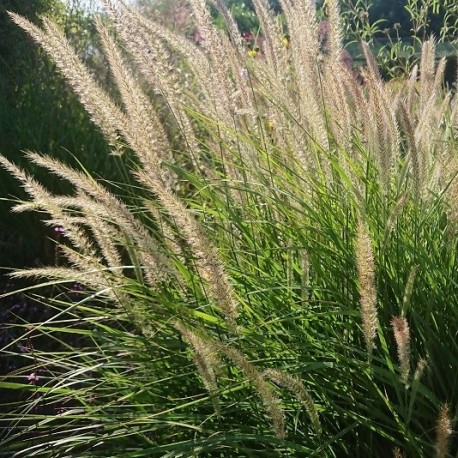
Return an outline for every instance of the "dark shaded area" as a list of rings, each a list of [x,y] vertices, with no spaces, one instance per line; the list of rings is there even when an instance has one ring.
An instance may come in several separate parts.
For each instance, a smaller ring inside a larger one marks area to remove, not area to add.
[[[455,88],[456,91],[458,72],[458,55],[452,55],[447,58],[446,66],[444,73],[444,82],[447,87],[451,89]]]
[[[381,29],[387,28],[391,29],[394,37],[396,34],[394,28],[394,24],[399,24],[399,32],[401,37],[410,37],[412,32],[411,18],[406,8],[408,4],[408,0],[370,0],[369,16],[371,24],[380,20],[384,21],[379,25]],[[224,0],[230,10],[235,13],[235,17],[242,31],[247,30],[247,27],[255,25],[256,27],[259,25],[256,18],[254,23],[253,18],[243,13],[243,9],[254,11],[253,0]],[[445,8],[441,8],[439,14],[434,14],[430,13],[428,16],[428,28],[425,32],[425,36],[432,34],[438,36],[444,21],[444,17],[446,13]],[[270,0],[270,4],[273,11],[281,13],[280,0]],[[317,0],[317,7],[321,8],[324,2],[323,0]],[[345,10],[345,1],[340,7]],[[356,5],[356,0],[352,0],[352,4]]]
[[[29,150],[50,154],[62,160],[75,163],[77,158],[91,171],[97,172],[113,166],[108,163],[109,149],[101,134],[91,123],[89,117],[57,72],[55,66],[47,58],[41,50],[8,16],[7,11],[18,13],[35,23],[40,23],[40,15],[45,14],[59,19],[66,31],[73,34],[72,39],[76,42],[91,33],[90,20],[86,13],[74,11],[70,17],[59,0],[3,0],[0,4],[0,153],[30,171],[40,180],[46,174],[26,162],[23,157],[23,152]],[[26,198],[17,181],[1,168],[0,178],[0,267],[20,267],[48,263],[52,260],[53,250],[45,239],[49,232],[39,221],[39,216],[30,214],[10,214],[11,204],[7,199],[16,198]],[[68,186],[61,180],[46,176],[46,186],[58,192],[68,192]],[[94,54],[82,56],[89,61],[94,58]]]
[[[412,27],[411,18],[406,8],[408,4],[407,0],[390,0],[389,2],[382,0],[371,0],[372,5],[369,12],[370,21],[373,22],[380,20],[385,21],[381,24],[381,28],[387,28],[392,29],[392,35],[395,36],[394,29],[394,24],[400,24],[399,33],[401,37],[410,37],[412,32],[411,29]],[[421,32],[421,35],[425,34],[425,39],[432,34],[438,36],[444,21],[445,12],[443,8],[442,8],[438,15],[430,13],[428,16],[428,29]]]
[[[14,11],[39,25],[41,15],[51,16],[59,22],[84,60],[94,67],[100,61],[94,45],[88,47],[94,36],[94,27],[88,13],[78,10],[66,11],[59,0],[0,0],[0,153],[26,170],[51,191],[66,194],[72,191],[67,183],[30,164],[24,157],[24,151],[30,150],[51,155],[55,158],[74,165],[80,161],[89,172],[117,179],[120,174],[103,136],[91,122],[89,116],[46,55],[8,16],[7,11]],[[53,227],[46,226],[43,221],[48,216],[35,212],[11,213],[14,199],[28,199],[19,182],[8,172],[0,167],[0,348],[4,350],[0,358],[0,375],[8,374],[13,379],[31,385],[31,390],[2,390],[3,401],[12,403],[24,401],[34,394],[33,390],[34,376],[39,378],[45,375],[33,357],[34,348],[49,349],[57,343],[45,338],[40,333],[28,332],[26,323],[35,323],[44,321],[52,316],[53,310],[27,294],[13,292],[30,286],[30,281],[12,281],[8,274],[12,269],[57,264],[58,260],[55,243],[59,235]],[[54,298],[56,291],[45,291],[45,295]],[[10,427],[2,425],[3,434]]]

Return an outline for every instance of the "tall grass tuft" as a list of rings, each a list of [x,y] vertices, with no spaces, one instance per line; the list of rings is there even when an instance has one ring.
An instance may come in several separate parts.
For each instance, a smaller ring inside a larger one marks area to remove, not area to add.
[[[115,86],[105,88],[82,63],[53,21],[44,20],[42,29],[15,14],[11,16],[51,57],[132,177],[123,183],[108,183],[48,156],[28,151],[27,160],[69,184],[73,192],[58,196],[5,157],[0,162],[21,183],[31,200],[17,203],[15,211],[37,210],[47,215],[47,224],[62,231],[55,265],[14,272],[13,276],[37,279],[36,286],[23,292],[47,308],[47,318],[34,323],[19,315],[0,345],[13,363],[0,383],[4,393],[1,446],[14,456],[193,456],[362,456],[385,457],[388,449],[396,456],[454,456],[456,445],[449,437],[456,418],[458,368],[456,239],[453,235],[456,177],[448,165],[456,164],[458,103],[440,83],[443,65],[434,63],[434,41],[425,42],[420,67],[396,87],[382,80],[368,46],[363,46],[367,62],[360,72],[345,61],[338,1],[328,2],[328,38],[322,41],[314,0],[281,0],[285,21],[282,25],[265,0],[253,1],[261,25],[262,47],[257,55],[247,49],[221,1],[213,2],[227,20],[226,32],[215,27],[205,0],[189,0],[199,37],[198,43],[147,19],[125,2],[106,2],[106,13],[96,23]]]

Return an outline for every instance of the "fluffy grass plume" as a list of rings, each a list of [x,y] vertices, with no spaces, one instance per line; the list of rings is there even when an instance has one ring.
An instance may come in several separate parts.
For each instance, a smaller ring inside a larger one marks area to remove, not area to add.
[[[355,245],[357,270],[358,274],[361,314],[363,326],[363,331],[367,349],[369,353],[373,352],[378,322],[377,313],[377,295],[375,279],[375,266],[371,240],[368,231],[367,225],[361,221],[358,224]]]
[[[453,433],[451,420],[450,417],[450,407],[446,404],[441,407],[441,409],[437,420],[436,429],[436,458],[445,458],[449,452],[449,445],[450,437]]]
[[[401,378],[404,384],[407,384],[410,371],[410,331],[408,323],[406,317],[393,317],[391,323],[397,347],[397,351],[399,360]]]

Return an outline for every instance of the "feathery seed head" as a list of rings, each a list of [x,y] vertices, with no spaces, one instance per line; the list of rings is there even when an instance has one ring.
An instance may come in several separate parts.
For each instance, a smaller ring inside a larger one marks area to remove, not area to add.
[[[321,424],[319,419],[318,412],[316,408],[312,397],[308,391],[304,387],[300,379],[290,374],[273,369],[269,369],[264,372],[265,377],[266,376],[279,385],[285,388],[298,398],[304,407],[312,423],[313,428],[318,436],[320,436],[322,432]]]
[[[396,447],[393,450],[393,458],[404,458],[404,454],[402,452],[400,448]]]
[[[436,426],[436,441],[435,445],[436,449],[436,458],[445,458],[449,451],[449,446],[450,438],[453,432],[452,428],[452,424],[450,416],[450,407],[445,403],[441,408],[437,421]]]
[[[417,383],[420,381],[422,376],[424,372],[427,367],[427,359],[423,358],[420,358],[420,360],[418,362],[415,370],[413,380]]]
[[[257,393],[263,402],[265,408],[271,420],[273,429],[279,438],[285,438],[285,424],[284,414],[280,404],[280,402],[273,389],[265,379],[264,375],[239,351],[232,347],[216,342],[215,342],[220,352],[226,355],[244,374],[250,381],[256,390]]]
[[[377,294],[375,282],[375,265],[371,241],[366,223],[359,221],[357,227],[356,242],[355,246],[356,254],[356,262],[359,286],[361,311],[364,335],[368,352],[371,353],[374,347],[374,342],[376,335],[378,322],[376,305],[377,301]]]
[[[211,398],[216,414],[220,417],[220,403],[218,395],[218,391],[217,376],[220,371],[219,370],[220,363],[214,347],[204,339],[188,328],[181,322],[176,321],[174,323],[175,328],[179,330],[183,338],[190,346],[192,350],[194,362],[200,375],[201,379]]]
[[[410,331],[408,323],[406,317],[393,317],[391,323],[397,347],[397,350],[400,366],[401,379],[406,386],[410,372]]]

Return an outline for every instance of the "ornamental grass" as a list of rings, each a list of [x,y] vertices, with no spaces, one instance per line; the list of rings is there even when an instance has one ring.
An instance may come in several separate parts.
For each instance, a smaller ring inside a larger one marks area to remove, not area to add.
[[[116,182],[36,152],[25,152],[29,162],[71,185],[73,192],[56,196],[26,171],[2,157],[0,162],[20,183],[31,199],[18,202],[13,210],[41,212],[44,224],[62,229],[55,264],[18,271],[11,276],[34,281],[24,292],[47,308],[46,319],[36,322],[18,319],[1,351],[17,363],[0,381],[4,395],[0,442],[10,456],[239,457],[276,456],[320,457],[455,456],[457,445],[453,435],[458,399],[458,348],[456,338],[458,318],[457,220],[457,152],[458,104],[455,95],[442,85],[444,61],[435,62],[435,39],[424,42],[420,65],[395,86],[382,80],[369,47],[363,44],[366,64],[357,70],[345,54],[338,1],[328,0],[325,37],[312,0],[281,0],[283,24],[263,0],[252,0],[261,26],[262,46],[256,55],[249,50],[223,1],[212,2],[226,20],[224,31],[215,26],[205,0],[188,0],[199,35],[199,43],[148,19],[125,2],[105,2],[105,13],[95,21],[114,84],[107,88],[83,65],[57,25],[44,18],[41,28],[12,13],[11,18],[50,56],[112,149],[106,161],[122,159],[128,180]]]

